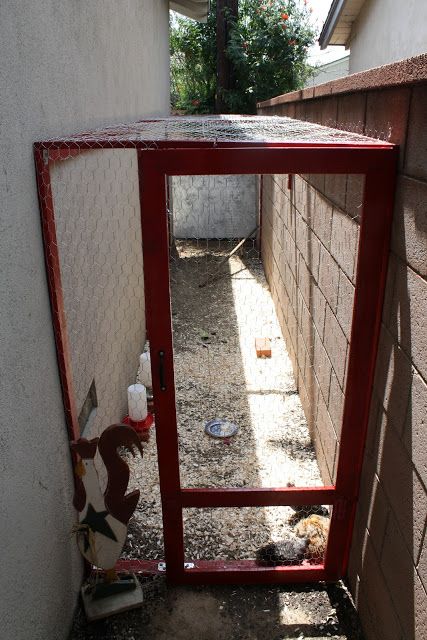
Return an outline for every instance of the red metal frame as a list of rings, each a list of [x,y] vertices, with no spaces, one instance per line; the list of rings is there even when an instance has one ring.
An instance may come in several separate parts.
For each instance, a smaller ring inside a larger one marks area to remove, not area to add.
[[[183,143],[165,142],[147,150],[141,142],[99,143],[70,140],[36,146],[36,159],[49,285],[65,409],[70,436],[75,437],[76,420],[55,233],[53,206],[46,153],[57,159],[70,157],[69,149],[137,147],[143,244],[147,327],[150,338],[165,549],[168,580],[181,583],[312,582],[322,580],[335,580],[344,576],[347,568],[364,449],[384,294],[389,248],[397,153],[396,147],[388,144],[299,144]],[[366,178],[360,232],[352,329],[336,485],[329,487],[290,488],[213,488],[191,489],[181,488],[179,470],[169,280],[168,231],[166,205],[166,177],[172,175],[279,174],[316,173],[364,174]],[[276,567],[260,567],[252,561],[194,561],[194,568],[184,569],[183,509],[190,507],[252,507],[297,504],[332,504],[334,508],[324,564]],[[156,563],[139,560],[119,562],[119,568],[151,573],[158,571]],[[160,366],[160,352],[163,360],[165,384],[161,389],[157,372]]]
[[[39,201],[44,242],[45,260],[52,315],[52,320],[56,345],[59,372],[61,383],[66,423],[70,441],[75,440],[80,436],[71,369],[71,360],[64,307],[57,239],[56,232],[55,218],[49,166],[50,161],[49,152],[40,148],[35,148],[35,159]]]

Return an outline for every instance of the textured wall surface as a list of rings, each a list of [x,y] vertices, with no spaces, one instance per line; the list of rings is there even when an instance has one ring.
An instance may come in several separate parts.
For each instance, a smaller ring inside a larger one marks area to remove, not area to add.
[[[405,3],[404,18],[397,8],[396,0],[369,0],[364,3],[357,20],[354,24],[350,36],[350,74],[386,64],[427,52],[427,38],[425,25],[427,21],[427,3],[423,0],[413,0]]]
[[[359,501],[348,577],[368,640],[424,640],[427,636],[427,459],[426,436],[427,394],[427,208],[427,136],[425,124],[427,109],[427,76],[426,55],[411,61],[387,67],[385,75],[391,86],[363,89],[375,79],[386,82],[379,70],[359,74],[354,78],[360,90],[351,92],[351,77],[296,96],[285,96],[270,107],[264,106],[261,113],[268,115],[275,113],[322,123],[336,124],[341,128],[376,134],[400,145],[400,159],[385,303]],[[350,218],[356,215],[360,192],[359,180],[344,176],[340,180],[310,176],[307,194],[316,188],[315,197],[306,203],[306,214],[318,219],[321,209],[318,203],[328,200],[329,213],[342,208]],[[331,382],[329,389],[329,416],[333,407],[340,408],[330,395],[337,391]],[[324,343],[334,335],[325,317]],[[300,372],[303,365],[303,356],[295,353],[296,370]],[[320,407],[310,400],[307,405],[314,416]],[[293,301],[288,310],[296,319],[298,308]],[[310,331],[317,330],[314,317],[309,323]],[[411,83],[413,71],[418,75],[416,84]],[[343,227],[338,236],[344,240]],[[298,300],[298,289],[293,299]]]
[[[168,114],[169,104],[168,4],[166,0],[124,0],[118,3],[111,0],[67,1],[42,0],[38,2],[3,0],[0,4],[0,133],[1,144],[0,163],[0,296],[2,301],[0,313],[0,408],[1,424],[0,447],[0,485],[2,489],[0,513],[0,537],[2,541],[2,557],[0,614],[2,639],[59,639],[67,637],[81,576],[81,562],[69,533],[76,518],[72,506],[72,479],[46,281],[32,147],[34,141],[109,123],[135,120],[145,115]]]
[[[133,384],[145,339],[144,287],[137,163],[136,150],[102,150],[87,152],[80,156],[56,163],[51,167],[51,176],[64,303],[70,347],[77,414],[81,412],[93,380],[95,384],[98,406],[84,433],[85,437],[95,437],[105,428],[114,422],[120,421],[127,412],[127,385]]]
[[[344,57],[325,64],[316,69],[315,75],[307,81],[305,86],[310,87],[315,86],[321,83],[325,83],[342,77],[348,75],[349,71],[349,55],[344,56]]]
[[[236,175],[222,176],[187,176],[173,177],[172,182],[173,207],[174,217],[173,227],[175,238],[238,238],[247,236],[255,227],[257,223],[258,208],[257,189],[257,177],[249,175]]]
[[[290,190],[287,175],[263,177],[263,204],[262,257],[267,277],[296,374],[300,396],[315,447],[324,484],[330,484],[335,478],[343,408],[343,397],[354,294],[355,264],[358,242],[359,227],[356,219],[334,205],[301,176],[295,176]],[[339,180],[343,176],[327,176],[327,180]]]

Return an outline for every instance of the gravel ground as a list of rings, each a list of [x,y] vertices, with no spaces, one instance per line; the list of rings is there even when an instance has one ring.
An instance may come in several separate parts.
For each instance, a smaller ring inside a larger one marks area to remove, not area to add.
[[[179,442],[182,485],[190,487],[207,486],[282,486],[289,482],[309,486],[322,483],[293,377],[290,363],[258,256],[251,245],[224,265],[221,272],[225,276],[199,288],[208,273],[214,273],[219,260],[233,245],[223,242],[208,254],[200,244],[182,243],[178,246],[180,258],[171,264],[172,299]],[[88,625],[80,607],[76,614],[70,640],[280,640],[287,638],[326,640],[363,640],[350,595],[343,584],[203,587],[167,587],[164,576],[140,577],[144,595],[144,607]],[[185,515],[186,558],[225,559],[254,558],[258,547],[272,540],[279,540],[291,531],[292,510],[288,507],[233,509],[187,509]],[[150,440],[144,444],[144,459],[130,459],[132,486],[141,489],[141,500],[129,527],[129,534],[123,557],[158,559],[164,558],[155,436],[154,428]],[[226,418],[239,426],[239,432],[227,442],[213,439],[204,433],[205,422],[214,418]],[[271,337],[272,359],[256,359],[254,343],[256,337]]]
[[[177,246],[179,255],[171,264],[171,280],[180,465],[182,486],[191,487],[215,486],[254,487],[284,486],[290,482],[300,486],[310,486],[322,484],[304,415],[296,389],[292,369],[258,253],[251,242],[221,267],[219,278],[214,276],[219,262],[233,245],[226,241],[211,243],[208,251],[201,243],[180,242]],[[186,559],[232,559],[255,558],[256,549],[270,541],[280,540],[292,530],[289,520],[294,513],[288,506],[238,509],[186,509],[184,515]],[[141,500],[129,528],[130,536],[123,556],[150,559],[163,559],[162,528],[154,429],[150,442],[145,445],[144,460],[131,461],[133,486],[141,488]],[[211,438],[204,431],[205,422],[214,418],[225,418],[239,426],[239,432],[227,441]],[[256,358],[255,337],[270,337],[272,346],[272,358]],[[211,279],[207,286],[199,287],[210,274]]]

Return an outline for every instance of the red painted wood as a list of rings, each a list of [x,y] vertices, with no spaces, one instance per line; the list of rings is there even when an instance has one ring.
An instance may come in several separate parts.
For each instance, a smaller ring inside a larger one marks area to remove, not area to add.
[[[392,154],[394,165],[378,168],[377,172],[367,173],[365,181],[365,190],[360,229],[355,294],[341,437],[337,470],[336,487],[337,493],[347,498],[348,503],[342,503],[340,508],[334,510],[332,518],[325,564],[331,572],[341,576],[346,574],[362,467],[381,321],[386,279],[392,221],[395,178],[397,162],[397,149]]]
[[[286,582],[330,580],[342,577],[346,572],[357,498],[380,325],[389,245],[397,149],[385,143],[381,146],[329,144],[235,143],[159,142],[156,149],[146,150],[143,142],[85,141],[70,140],[36,145],[35,155],[50,296],[67,425],[72,439],[78,437],[78,431],[60,276],[60,265],[56,241],[54,212],[48,165],[44,163],[43,150],[50,148],[57,159],[64,159],[85,149],[100,148],[139,148],[138,157],[142,222],[147,323],[150,337],[164,529],[165,555],[170,580],[183,583]],[[354,310],[343,422],[336,486],[308,488],[180,489],[174,386],[172,340],[169,292],[167,223],[165,195],[165,175],[234,174],[296,173],[367,173],[360,237]],[[182,507],[220,507],[318,503],[334,505],[325,565],[271,568],[259,567],[252,562],[198,562],[194,570],[184,571]],[[162,390],[158,375],[160,350],[164,352],[166,390]],[[128,563],[154,571],[154,564],[141,561],[120,561]]]
[[[194,560],[194,569],[185,569],[179,579],[179,584],[261,584],[300,583],[324,581],[331,580],[323,565],[313,565],[307,564],[295,566],[271,567],[258,566],[254,560],[230,561],[212,561]],[[157,568],[160,561],[146,561],[134,559],[124,559],[118,561],[115,567],[117,571],[126,571],[148,575],[166,575]],[[169,572],[166,573],[169,581],[174,581]]]
[[[80,437],[80,433],[74,393],[69,342],[67,331],[61,280],[60,263],[56,233],[54,207],[48,158],[44,157],[42,149],[35,149],[35,161],[39,203],[41,219],[47,277],[51,306],[52,318],[59,371],[67,429],[70,441]]]
[[[161,149],[150,151],[152,165],[167,175],[215,175],[244,174],[329,173],[339,174],[375,172],[393,167],[394,157],[394,147],[380,148],[375,147],[367,148],[355,147],[351,149],[340,147],[321,148],[313,145],[305,148],[297,147],[276,148],[267,146],[260,148],[227,148],[179,149]]]
[[[126,571],[143,574],[152,575],[164,575],[164,571],[159,571],[158,566],[159,562],[164,562],[161,560],[153,560],[127,559],[120,559],[115,566],[116,571]]]
[[[63,150],[74,150],[78,153],[85,150],[100,149],[136,149],[147,150],[170,149],[192,149],[196,150],[208,148],[216,149],[261,148],[311,149],[314,147],[318,149],[345,149],[349,150],[358,149],[378,150],[393,148],[391,144],[386,142],[376,143],[365,142],[360,144],[351,143],[311,142],[278,142],[222,141],[171,140],[160,140],[155,142],[136,138],[123,140],[87,139],[70,138],[61,140],[51,140],[35,143],[36,149]]]
[[[180,489],[178,446],[175,405],[175,392],[169,282],[169,255],[168,228],[166,206],[166,183],[165,176],[154,169],[151,163],[151,153],[138,151],[138,160],[145,289],[145,302],[147,329],[150,339],[150,347],[154,402],[156,421],[156,435],[162,504],[165,556],[169,578],[176,580],[182,575],[184,560],[183,525],[179,495]],[[162,390],[159,372],[161,362],[160,355],[163,351],[164,377],[165,389]]]
[[[180,583],[187,584],[274,584],[327,581],[329,577],[323,565],[308,565],[269,567],[258,566],[253,560],[239,561],[204,561],[194,560],[195,567],[191,569],[185,569]]]
[[[262,248],[263,216],[263,192],[264,186],[263,182],[265,177],[261,174],[259,177],[259,200],[258,204],[259,208],[259,227],[256,244],[257,244],[257,248],[260,253],[260,256],[262,260],[261,252]]]
[[[181,489],[181,507],[253,507],[266,506],[307,505],[333,504],[337,497],[335,489],[332,485],[331,487],[275,488],[266,488],[262,489],[252,488],[211,488]]]
[[[52,162],[62,160],[66,160],[79,155],[85,151],[79,148],[60,148],[58,149],[51,149],[49,152],[49,160]]]
[[[371,179],[379,175],[392,176],[395,170],[396,151],[392,148],[371,150],[361,149],[352,149],[350,154],[346,149],[307,149],[205,149],[197,151],[191,150],[159,150],[150,155],[150,166],[155,165],[159,171],[169,175],[226,174],[235,172],[244,173],[314,173],[318,172],[349,173],[368,171]],[[365,434],[363,425],[367,420],[367,412],[348,418],[349,412],[347,408],[347,425],[344,430],[350,443],[341,455],[336,488],[338,499],[334,499],[334,508],[325,565],[325,571],[332,580],[341,577],[345,568],[354,514],[354,497],[357,493],[360,475],[360,467],[352,472],[352,459],[362,460]],[[374,363],[373,341],[362,337],[372,329],[372,324],[368,331],[353,329],[362,338],[357,341],[357,347],[352,346],[355,363],[349,371],[350,388],[359,409],[369,407],[370,386],[358,387],[361,363]],[[250,499],[246,493],[241,491],[239,495],[228,490],[200,492],[185,490],[180,494],[186,505],[206,506],[239,506],[252,504],[253,497],[260,503],[271,499],[265,495],[253,494]],[[370,285],[359,297],[358,312],[363,318],[367,308],[372,312],[372,319],[378,311],[375,295],[380,292]],[[363,262],[377,273],[377,267],[369,257],[370,251],[366,249],[363,232],[361,234]],[[358,275],[358,282],[363,278],[370,281],[363,268]],[[367,196],[374,204],[380,195],[373,197],[367,188]],[[371,241],[371,249],[377,245],[379,239],[377,234]],[[365,366],[361,370],[366,384]],[[355,323],[361,323],[357,313]],[[392,193],[394,182],[389,180]],[[325,503],[331,498],[324,496]],[[358,375],[353,373],[359,369]]]

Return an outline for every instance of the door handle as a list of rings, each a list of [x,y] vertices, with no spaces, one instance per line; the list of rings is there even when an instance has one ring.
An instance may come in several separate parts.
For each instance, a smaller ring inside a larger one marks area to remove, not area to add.
[[[164,363],[164,359],[165,353],[163,350],[159,351],[159,379],[160,387],[161,391],[166,391],[165,374]]]

